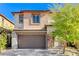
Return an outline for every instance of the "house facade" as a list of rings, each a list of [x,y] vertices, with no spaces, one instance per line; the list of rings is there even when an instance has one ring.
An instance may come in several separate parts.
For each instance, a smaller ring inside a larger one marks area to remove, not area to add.
[[[13,15],[15,19],[15,25],[14,30],[12,34],[12,48],[14,49],[18,48],[23,49],[23,48],[32,49],[47,49],[49,45],[47,44],[49,43],[48,39],[49,41],[48,36],[51,31],[52,31],[51,28],[51,20],[50,15],[49,17],[50,11],[48,10],[37,10],[39,11],[35,10],[27,10],[23,11],[17,12],[12,12]]]

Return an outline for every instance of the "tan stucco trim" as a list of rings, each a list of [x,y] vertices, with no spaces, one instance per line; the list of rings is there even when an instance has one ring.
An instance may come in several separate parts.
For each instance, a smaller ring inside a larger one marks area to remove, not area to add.
[[[46,31],[42,31],[38,30],[40,31],[36,30],[14,30],[17,34],[24,35],[44,35],[48,32]]]
[[[37,30],[13,30],[16,32],[43,32],[47,33],[47,31],[43,31]]]

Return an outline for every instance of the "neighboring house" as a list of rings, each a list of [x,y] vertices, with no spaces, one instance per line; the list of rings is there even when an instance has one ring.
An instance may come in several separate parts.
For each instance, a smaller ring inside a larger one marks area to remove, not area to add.
[[[14,27],[14,24],[4,16],[1,14],[0,15],[0,35],[3,29],[4,30],[5,30],[7,34],[7,47],[11,47],[11,33],[10,29],[11,31]]]
[[[12,35],[12,48],[30,48],[34,49],[34,48],[38,49],[42,49],[40,48],[44,49],[48,48],[48,35],[51,30],[50,27],[51,29],[50,24],[50,20],[51,20],[49,16],[50,12],[49,10],[27,10],[23,11],[17,12],[12,12],[12,13],[14,17],[16,22],[15,25],[14,31]]]
[[[0,15],[0,27],[7,29],[13,29],[14,28],[14,24],[4,16],[1,14]]]

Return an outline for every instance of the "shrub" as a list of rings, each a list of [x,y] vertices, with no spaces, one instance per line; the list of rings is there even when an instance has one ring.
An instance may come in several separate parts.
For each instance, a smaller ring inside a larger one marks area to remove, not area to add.
[[[7,35],[5,31],[3,31],[0,35],[0,52],[4,49],[6,48],[7,40]]]

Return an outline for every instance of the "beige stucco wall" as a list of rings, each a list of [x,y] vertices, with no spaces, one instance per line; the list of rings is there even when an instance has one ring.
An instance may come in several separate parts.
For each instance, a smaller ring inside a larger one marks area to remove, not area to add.
[[[15,28],[18,29],[33,30],[40,30],[44,29],[46,24],[48,24],[48,20],[50,20],[49,15],[48,13],[43,13],[43,11],[40,15],[40,23],[37,24],[33,24],[32,21],[32,14],[30,13],[24,13],[24,18],[23,22],[25,22],[23,24],[19,24],[19,14],[21,13],[15,13],[14,17],[15,17],[16,24],[14,25],[16,25]]]
[[[18,29],[24,29],[24,28],[23,24],[19,24],[19,13],[17,13],[14,15],[15,21],[15,27],[13,28]]]
[[[39,30],[40,28],[40,30],[44,28],[47,20],[47,16],[46,18],[47,15],[42,15],[41,13],[40,19],[40,23],[36,24],[32,24],[32,18],[30,13],[28,18],[24,18],[24,29],[31,30]],[[26,17],[27,15],[28,14],[23,15]]]

